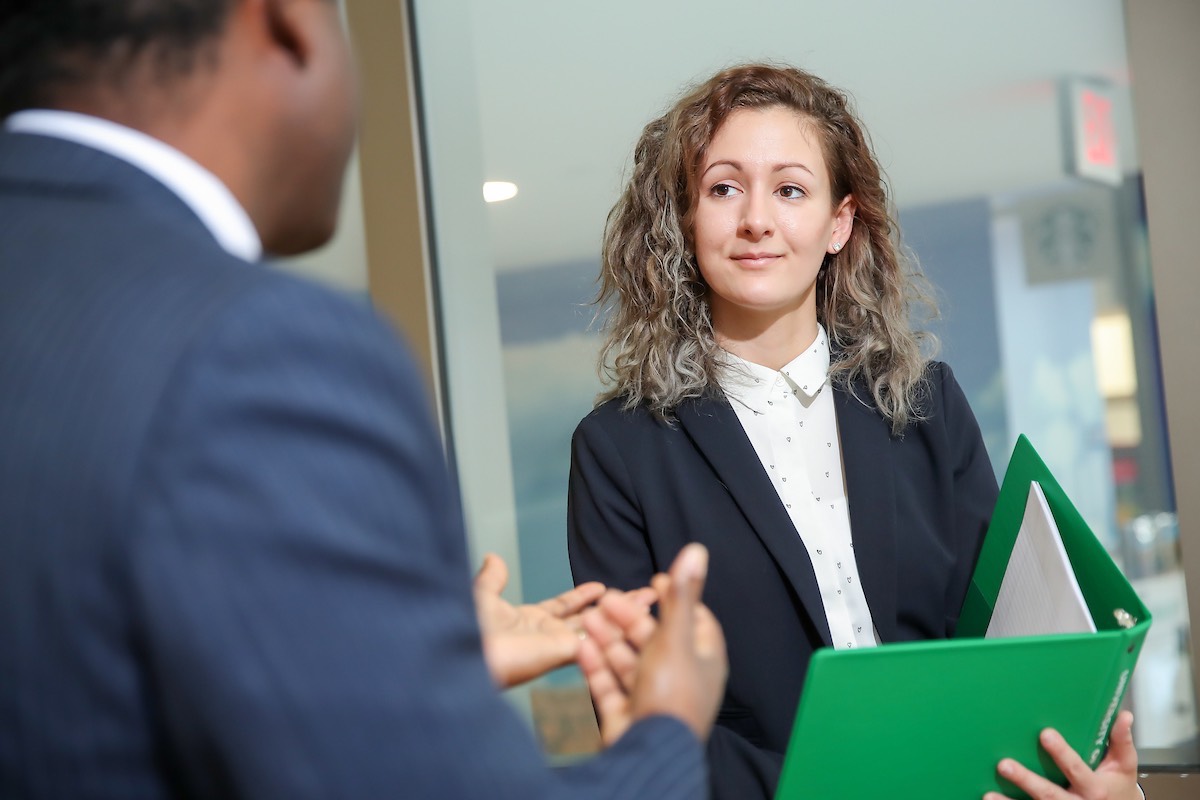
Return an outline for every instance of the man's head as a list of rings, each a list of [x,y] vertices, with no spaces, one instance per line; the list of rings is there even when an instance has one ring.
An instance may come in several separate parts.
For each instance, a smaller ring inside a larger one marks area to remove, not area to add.
[[[0,117],[25,108],[54,107],[60,98],[86,86],[104,84],[118,85],[137,64],[149,60],[163,81],[191,72],[206,53],[210,55],[216,38],[221,33],[234,0],[176,0],[172,2],[93,0],[9,0],[0,12],[0,60],[6,67],[0,74]]]
[[[0,9],[0,117],[25,108],[56,108],[97,115],[144,131],[183,151],[222,179],[250,214],[269,252],[292,255],[327,242],[335,225],[344,168],[353,143],[356,102],[350,57],[334,0],[5,0]]]

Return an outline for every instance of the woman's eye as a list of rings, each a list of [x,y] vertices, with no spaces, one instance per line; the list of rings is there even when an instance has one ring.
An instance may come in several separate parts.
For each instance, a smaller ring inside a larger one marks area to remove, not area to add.
[[[778,190],[781,197],[785,199],[794,199],[804,197],[804,192],[799,186],[783,186]]]
[[[711,192],[714,196],[721,197],[727,197],[736,194],[738,190],[729,184],[721,183],[712,187]]]

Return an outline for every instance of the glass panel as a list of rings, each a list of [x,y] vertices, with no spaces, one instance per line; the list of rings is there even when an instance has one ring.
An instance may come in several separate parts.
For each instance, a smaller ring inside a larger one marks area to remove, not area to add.
[[[650,4],[632,0],[584,5],[545,1],[415,0],[414,7],[446,359],[449,418],[472,533],[478,546],[514,548],[524,596],[538,600],[570,586],[564,538],[569,436],[600,388],[594,365],[598,345],[591,308],[601,232],[642,126],[671,102],[683,86],[738,61],[774,59],[810,69],[851,93],[889,176],[907,242],[940,292],[942,356],[952,364],[979,418],[993,463],[1001,469],[1019,432],[1028,434],[1156,615],[1130,695],[1139,747],[1170,746],[1196,736],[1187,641],[1189,634],[1163,418],[1143,206],[1132,122],[1122,7],[1118,0],[952,2],[864,0],[850,13],[833,3],[691,0]],[[590,718],[578,676],[568,671],[552,676],[533,691],[536,721],[551,752],[587,750]],[[484,204],[484,181],[515,183],[515,197]]]

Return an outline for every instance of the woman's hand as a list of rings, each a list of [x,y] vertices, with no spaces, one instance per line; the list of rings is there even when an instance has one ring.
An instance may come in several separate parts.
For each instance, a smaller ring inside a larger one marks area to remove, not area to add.
[[[1109,750],[1095,771],[1091,770],[1083,760],[1057,732],[1051,729],[1043,730],[1039,738],[1041,745],[1052,758],[1069,782],[1069,786],[1065,789],[1034,773],[1011,759],[1003,759],[998,766],[997,773],[1026,792],[1034,800],[1141,800],[1142,795],[1137,785],[1138,760],[1132,737],[1132,713],[1124,711],[1119,714],[1110,734]],[[983,800],[1003,800],[1004,796],[995,792],[988,792]]]

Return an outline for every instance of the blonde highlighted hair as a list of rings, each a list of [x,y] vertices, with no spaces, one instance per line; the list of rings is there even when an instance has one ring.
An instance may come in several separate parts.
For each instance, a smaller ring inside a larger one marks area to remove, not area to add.
[[[634,150],[632,174],[605,227],[598,303],[606,312],[600,374],[609,388],[600,398],[622,397],[626,408],[644,405],[667,419],[685,399],[720,393],[718,381],[723,363],[712,326],[707,286],[697,265],[692,242],[692,225],[698,198],[698,175],[708,147],[721,124],[736,109],[782,107],[795,111],[816,130],[829,171],[834,205],[852,194],[857,207],[853,232],[839,253],[827,255],[816,282],[818,320],[829,333],[833,355],[829,378],[845,388],[860,380],[896,434],[922,417],[921,396],[927,362],[922,346],[935,343],[929,334],[912,330],[910,317],[916,304],[935,309],[923,280],[902,254],[885,183],[864,132],[844,94],[813,75],[794,68],[753,63],[724,70],[684,95],[667,113],[647,124]]]

